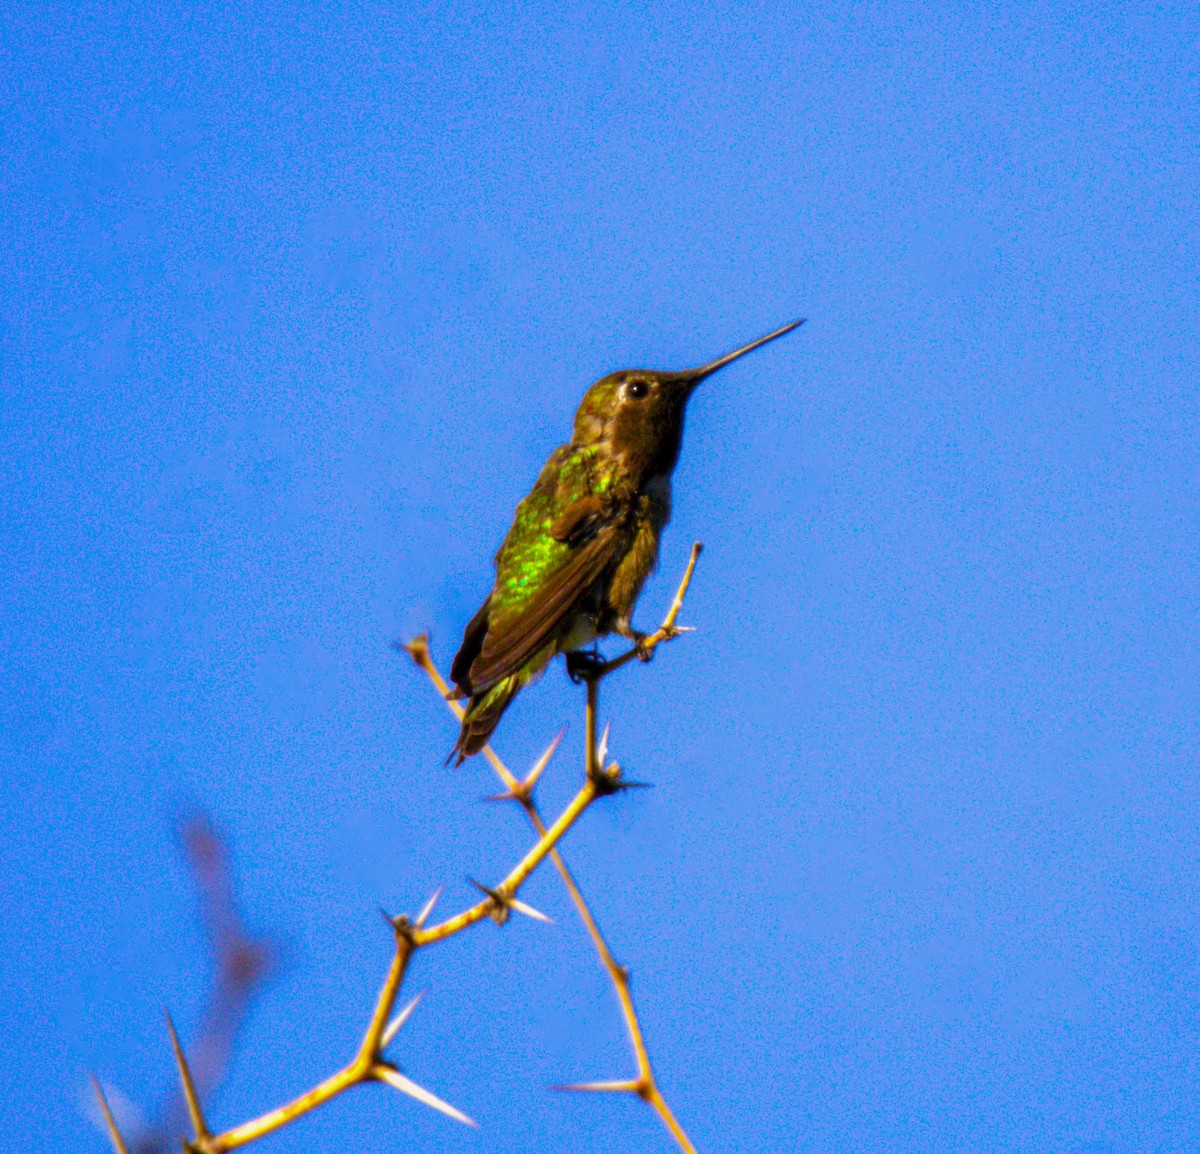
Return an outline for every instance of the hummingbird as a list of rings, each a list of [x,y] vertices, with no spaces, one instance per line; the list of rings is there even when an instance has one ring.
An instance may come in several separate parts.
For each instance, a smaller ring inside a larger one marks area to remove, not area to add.
[[[454,697],[467,700],[461,730],[451,755],[457,766],[484,747],[516,693],[539,677],[556,654],[575,655],[601,637],[615,632],[641,648],[647,635],[632,626],[632,613],[644,582],[656,566],[660,537],[671,513],[671,477],[680,451],[686,405],[696,387],[706,378],[737,359],[803,324],[801,318],[697,368],[668,372],[633,368],[612,373],[591,384],[576,412],[571,440],[553,451],[529,494],[517,507],[514,520],[495,557],[496,578],[492,590],[467,625],[451,670]]]

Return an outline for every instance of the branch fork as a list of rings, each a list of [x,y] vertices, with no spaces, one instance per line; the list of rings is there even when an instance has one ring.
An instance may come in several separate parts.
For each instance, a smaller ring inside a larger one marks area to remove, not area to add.
[[[482,900],[439,923],[426,925],[442,890],[436,891],[416,917],[384,915],[396,939],[394,953],[361,1044],[347,1065],[289,1103],[221,1133],[213,1135],[204,1118],[194,1078],[170,1016],[166,1019],[193,1135],[183,1143],[186,1154],[224,1154],[277,1131],[355,1085],[379,1081],[465,1125],[478,1125],[468,1116],[410,1079],[383,1055],[420,1000],[419,994],[393,1017],[394,1007],[415,951],[450,937],[487,918],[503,924],[513,911],[547,922],[546,916],[518,899],[517,891],[547,856],[553,861],[613,983],[634,1051],[638,1074],[634,1080],[584,1083],[558,1088],[567,1090],[636,1094],[652,1106],[684,1154],[696,1154],[693,1146],[659,1092],[631,996],[629,972],[616,962],[582,894],[556,846],[596,799],[643,784],[623,780],[620,765],[607,761],[608,729],[597,742],[596,726],[599,686],[603,679],[635,658],[650,660],[658,646],[686,631],[676,623],[702,547],[696,543],[672,604],[659,628],[617,658],[584,666],[581,677],[587,685],[584,784],[556,820],[547,828],[534,801],[533,790],[564,735],[559,733],[524,779],[518,779],[488,745],[483,752],[505,789],[493,799],[516,801],[525,811],[538,836],[537,842],[494,889],[469,879],[484,894]],[[449,708],[461,719],[462,709],[433,663],[426,637],[418,637],[404,647],[441,693]],[[128,1148],[111,1113],[101,1085],[93,1075],[92,1082],[115,1154],[128,1154]]]
[[[694,1154],[696,1150],[659,1090],[630,991],[630,971],[616,961],[577,884],[557,848],[550,855],[614,987],[630,1039],[638,1071],[636,1079],[586,1083],[556,1087],[563,1090],[635,1094],[654,1109],[682,1152]],[[603,792],[642,787],[647,783],[624,780],[619,765],[607,762],[608,728],[597,742],[596,731],[599,683],[607,676],[635,659],[650,660],[658,646],[692,630],[677,624],[703,546],[694,543],[685,571],[670,606],[659,628],[621,655],[608,661],[582,662],[575,667],[576,677],[587,685],[585,748],[587,779]],[[493,799],[517,801],[538,833],[546,829],[532,794],[534,784],[563,737],[561,732],[539,759],[527,779],[518,779],[488,744],[482,752],[505,789]],[[462,710],[432,659],[427,636],[421,635],[402,647],[430,680],[453,714],[461,720]]]

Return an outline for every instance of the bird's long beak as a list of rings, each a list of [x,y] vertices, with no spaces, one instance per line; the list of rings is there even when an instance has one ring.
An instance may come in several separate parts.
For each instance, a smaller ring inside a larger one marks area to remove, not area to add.
[[[762,346],[782,336],[803,324],[806,318],[800,318],[784,326],[700,367],[679,372],[676,376],[677,383],[687,386],[689,391],[707,377],[734,361]]]

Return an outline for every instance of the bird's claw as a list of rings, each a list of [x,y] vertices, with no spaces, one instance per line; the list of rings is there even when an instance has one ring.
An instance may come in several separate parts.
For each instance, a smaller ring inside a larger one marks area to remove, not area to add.
[[[594,679],[604,668],[605,662],[598,654],[585,651],[574,651],[566,654],[566,671],[573,684],[582,684]]]

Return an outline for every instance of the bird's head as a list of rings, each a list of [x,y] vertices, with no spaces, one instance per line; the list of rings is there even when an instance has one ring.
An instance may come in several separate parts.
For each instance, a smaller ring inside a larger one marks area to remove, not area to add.
[[[578,445],[603,444],[610,453],[623,457],[628,469],[642,478],[672,472],[679,450],[687,401],[700,383],[726,365],[803,324],[802,318],[697,368],[677,371],[626,369],[609,374],[590,386],[575,416],[573,442]]]

